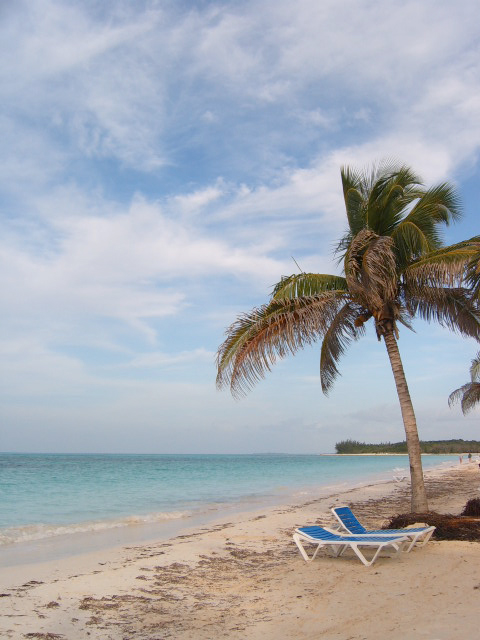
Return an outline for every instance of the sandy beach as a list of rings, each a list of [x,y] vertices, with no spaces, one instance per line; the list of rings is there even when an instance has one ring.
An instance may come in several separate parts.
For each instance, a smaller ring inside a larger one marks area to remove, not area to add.
[[[381,558],[371,567],[366,568],[350,553],[336,559],[322,551],[313,563],[304,563],[291,539],[295,527],[310,524],[334,524],[329,507],[348,502],[369,526],[378,527],[389,517],[409,510],[408,483],[383,482],[280,508],[240,514],[161,542],[97,552],[48,563],[24,565],[2,569],[0,580],[0,637],[6,639],[28,638],[59,639],[160,640],[168,637],[182,640],[233,639],[289,639],[388,640],[476,638],[480,636],[480,544],[475,542],[435,541],[410,553]],[[431,509],[443,513],[459,513],[468,499],[480,496],[480,471],[477,464],[466,463],[445,471],[433,470],[425,474]]]

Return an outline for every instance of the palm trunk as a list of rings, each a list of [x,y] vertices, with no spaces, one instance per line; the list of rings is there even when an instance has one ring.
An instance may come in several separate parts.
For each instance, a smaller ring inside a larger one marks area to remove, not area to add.
[[[414,411],[402,363],[396,339],[392,331],[383,334],[397,390],[406,436],[406,440],[410,466],[411,486],[411,509],[412,513],[423,513],[428,511],[427,497],[424,482],[422,466],[420,445]]]

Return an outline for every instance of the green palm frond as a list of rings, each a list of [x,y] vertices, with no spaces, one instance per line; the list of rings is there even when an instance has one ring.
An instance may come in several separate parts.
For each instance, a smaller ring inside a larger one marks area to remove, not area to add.
[[[291,299],[273,300],[268,304],[238,318],[227,331],[227,337],[217,352],[217,387],[230,386],[233,396],[242,396],[265,376],[277,359],[296,352],[306,346],[314,343],[324,335],[339,309],[345,302],[344,292],[330,291],[314,296]]]
[[[423,238],[422,244],[428,245],[428,251],[433,251],[439,248],[441,244],[441,236],[439,232],[440,225],[447,226],[452,222],[457,221],[461,216],[461,205],[460,200],[456,192],[452,186],[444,183],[424,191],[417,200],[408,215],[404,218],[403,222],[411,224],[418,229]],[[415,256],[415,251],[411,253]]]
[[[346,303],[339,311],[334,318],[324,336],[322,344],[320,360],[320,375],[323,393],[327,394],[339,373],[336,364],[351,342],[358,339],[365,334],[365,329],[362,324],[356,324],[361,312],[361,308],[354,304],[350,303]]]
[[[444,263],[449,267],[453,267],[457,266],[464,270],[475,256],[480,250],[480,241],[475,243],[471,240],[467,240],[456,244],[442,247],[434,251],[430,251],[425,255],[411,262],[408,269],[415,269],[419,266],[426,264]]]
[[[404,269],[412,260],[425,255],[429,252],[430,248],[429,238],[425,235],[424,230],[415,224],[413,220],[403,219],[393,231],[391,235],[394,241],[398,264],[400,269]]]
[[[361,230],[367,228],[378,234],[394,237],[399,265],[404,266],[413,258],[417,258],[429,251],[437,249],[441,244],[439,225],[446,225],[458,219],[461,213],[460,201],[453,187],[445,183],[427,190],[423,188],[421,179],[409,167],[391,162],[387,162],[374,167],[362,174],[348,167],[342,168],[342,182],[349,226],[347,231],[340,240],[334,252],[343,258],[353,237]]]
[[[425,191],[408,216],[412,219],[425,220],[432,219],[436,225],[441,224],[447,226],[452,222],[458,221],[462,215],[462,204],[457,192],[452,185],[446,183],[442,183],[431,188]]]
[[[439,231],[439,225],[447,225],[451,222],[457,220],[461,214],[461,208],[458,196],[453,188],[447,184],[443,184],[424,191],[420,190],[412,191],[410,195],[412,199],[410,203],[414,203],[412,208],[403,219],[399,221],[391,233],[395,243],[399,267],[404,268],[412,260],[417,259],[430,252],[437,250],[441,245],[441,235]]]
[[[384,172],[375,176],[376,179],[370,187],[367,209],[368,209],[367,220],[368,227],[380,235],[390,235],[400,221],[404,217],[406,208],[423,193],[418,190],[421,182],[419,177],[413,173],[409,167],[391,164],[379,170]]]
[[[275,285],[272,292],[272,299],[290,299],[300,297],[316,295],[328,291],[347,291],[347,286],[346,279],[340,276],[324,274],[304,273],[282,277],[280,282]]]
[[[365,226],[364,209],[364,201],[361,188],[362,182],[361,174],[351,167],[341,167],[341,178],[344,198],[349,230],[347,235],[352,236],[359,232]]]

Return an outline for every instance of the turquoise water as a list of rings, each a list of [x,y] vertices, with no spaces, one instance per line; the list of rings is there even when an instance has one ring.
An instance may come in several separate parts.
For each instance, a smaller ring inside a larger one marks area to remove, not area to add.
[[[281,503],[316,493],[327,488],[352,486],[372,480],[391,479],[397,468],[409,469],[407,456],[249,455],[90,455],[0,454],[0,548],[26,542],[73,534],[108,530],[137,525],[185,520],[213,510],[220,513],[233,507],[246,508],[257,505]],[[423,456],[424,468],[457,463],[457,456]]]

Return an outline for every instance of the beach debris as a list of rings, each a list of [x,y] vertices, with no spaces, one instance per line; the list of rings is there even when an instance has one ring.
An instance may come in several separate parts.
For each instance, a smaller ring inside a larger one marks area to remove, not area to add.
[[[383,529],[401,529],[413,525],[418,522],[424,522],[436,527],[433,538],[437,540],[457,540],[480,541],[480,517],[476,518],[463,515],[443,514],[432,512],[426,512],[428,513],[414,514],[409,513],[396,515],[390,519]]]
[[[469,500],[468,500],[461,514],[463,516],[475,516],[480,517],[480,498],[474,498]]]
[[[39,632],[32,632],[30,633],[24,634],[25,639],[26,638],[34,638],[44,640],[60,640],[66,637],[63,635],[49,632],[45,633]]]

